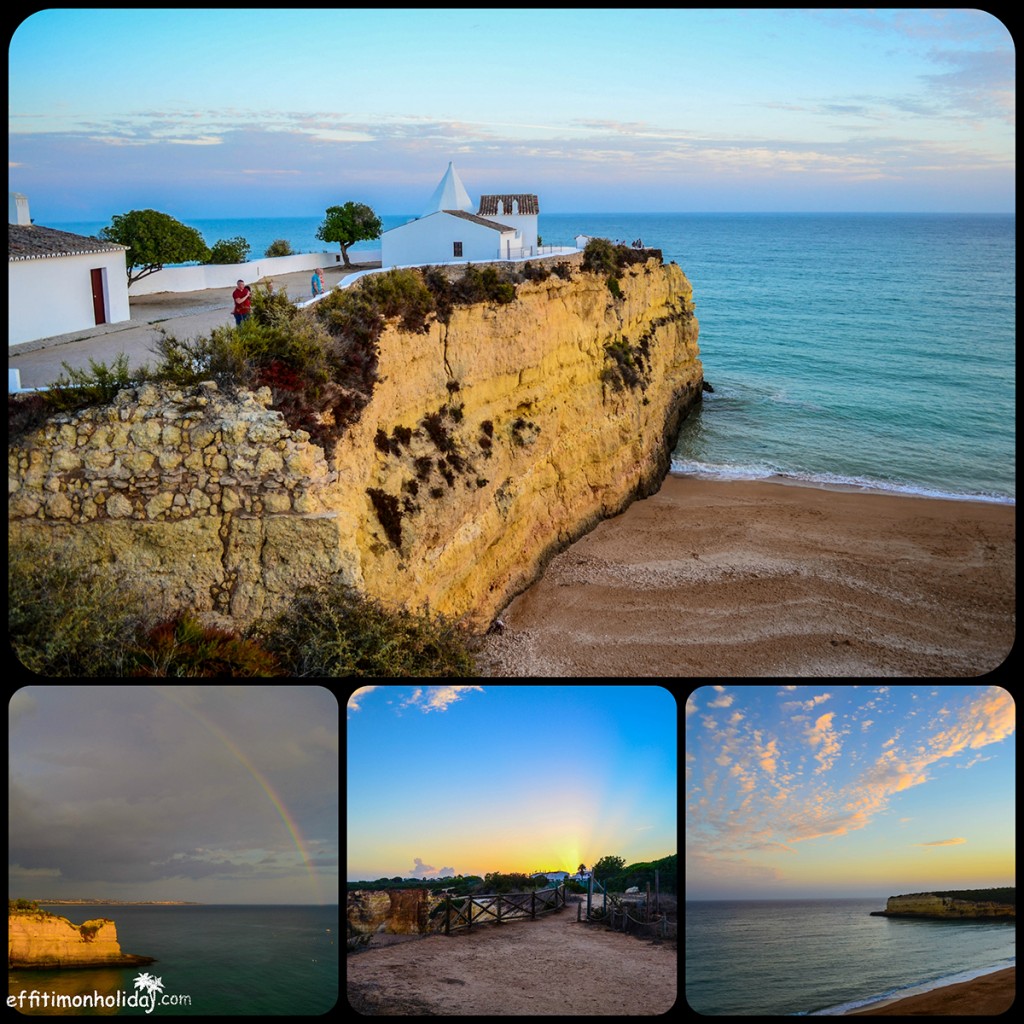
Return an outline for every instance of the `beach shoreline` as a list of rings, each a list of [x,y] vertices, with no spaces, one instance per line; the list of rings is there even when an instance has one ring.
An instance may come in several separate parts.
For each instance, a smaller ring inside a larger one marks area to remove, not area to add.
[[[944,986],[911,996],[883,1000],[841,1015],[884,1015],[891,1016],[922,1015],[955,1015],[992,1016],[1001,1014],[1009,1010],[1015,1000],[1015,966],[988,973],[967,981]]]
[[[512,601],[501,615],[505,631],[488,637],[479,662],[489,675],[588,676],[974,676],[997,670],[1009,653],[1015,636],[1015,504],[942,498],[791,480],[715,480],[669,475],[658,492],[603,523],[553,559],[542,577]]]

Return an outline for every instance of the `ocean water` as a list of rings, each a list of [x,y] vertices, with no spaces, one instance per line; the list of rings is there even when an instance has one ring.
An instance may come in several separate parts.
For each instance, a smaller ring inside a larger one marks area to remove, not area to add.
[[[856,485],[893,491],[1006,502],[1015,501],[1015,217],[1009,215],[842,214],[540,214],[539,227],[544,243],[570,244],[578,232],[631,242],[638,237],[680,265],[693,284],[705,377],[715,389],[684,425],[673,459],[673,473],[749,480],[779,476],[823,484]],[[314,235],[322,216],[188,222],[209,242],[242,234],[260,255],[274,238],[287,238],[296,251],[322,251]],[[91,235],[105,225],[95,222],[47,225]],[[384,216],[385,229],[404,222],[406,216]]]
[[[871,917],[869,911],[885,909],[885,897],[864,899],[740,901],[685,901],[685,998],[691,1009],[706,1015],[750,1015],[838,1013],[889,997],[915,994],[920,989],[959,982],[991,970],[1015,966],[1015,925],[1004,921],[935,921]]]
[[[9,972],[9,994],[34,990],[74,995],[98,991],[104,995],[136,993],[135,980],[143,971],[161,979],[163,989],[156,996],[190,996],[190,1004],[157,1005],[151,1015],[320,1015],[332,1010],[339,999],[338,943],[339,919],[338,906],[90,906],[43,907],[77,924],[100,916],[115,920],[121,952],[157,958],[157,963],[143,967]],[[121,1007],[106,1009],[76,1008],[75,1014],[147,1015],[142,1007]],[[19,1009],[27,1013],[45,1013],[25,1005]]]

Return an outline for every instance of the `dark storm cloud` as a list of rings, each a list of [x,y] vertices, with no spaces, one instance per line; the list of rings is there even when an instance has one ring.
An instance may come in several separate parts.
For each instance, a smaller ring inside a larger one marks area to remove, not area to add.
[[[274,804],[278,800],[304,840],[312,860],[337,856],[337,702],[327,690],[317,687],[142,687],[131,689],[79,686],[19,690],[11,703],[10,821],[11,889],[54,897],[75,895],[144,898],[154,886],[176,898],[202,899],[207,890],[221,902],[308,902],[313,898],[310,879],[293,837]],[[335,872],[318,874],[323,897],[336,900]],[[132,886],[139,896],[124,895]]]

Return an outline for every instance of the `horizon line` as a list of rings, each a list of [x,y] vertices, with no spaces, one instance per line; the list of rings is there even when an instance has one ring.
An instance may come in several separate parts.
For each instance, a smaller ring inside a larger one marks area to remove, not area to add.
[[[998,211],[976,210],[821,210],[672,210],[550,211],[545,215],[552,216],[746,216],[752,215],[767,216],[992,216],[996,217],[1015,216],[1015,210]],[[182,214],[178,216],[201,220],[232,220],[245,221],[323,217],[321,213],[301,214],[265,214],[258,216],[231,215],[224,216]],[[69,220],[61,217],[53,218],[68,223],[86,223],[110,218],[96,216]],[[407,212],[390,213],[381,211],[378,216],[413,217],[417,219],[421,216]],[[33,216],[32,223],[37,221]]]

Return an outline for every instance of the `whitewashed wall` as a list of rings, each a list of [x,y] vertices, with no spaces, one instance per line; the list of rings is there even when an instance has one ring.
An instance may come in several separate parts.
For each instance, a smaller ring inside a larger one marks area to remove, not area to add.
[[[520,245],[513,231],[503,233],[476,223],[440,212],[435,213],[384,232],[381,237],[382,267],[413,265],[429,263],[482,261],[496,259],[508,241],[514,248]],[[463,242],[463,254],[461,260],[453,255],[453,244],[456,240]]]
[[[128,293],[131,298],[161,292],[185,292],[211,288],[233,288],[239,277],[250,284],[265,277],[331,266],[342,261],[340,252],[307,253],[281,257],[263,258],[240,264],[207,265],[165,268],[145,277],[131,286]],[[372,258],[361,254],[359,260]]]
[[[94,327],[96,322],[93,305],[91,269],[104,269],[106,278],[106,323],[116,323],[128,320],[130,316],[124,250],[15,261],[9,262],[9,346]]]

